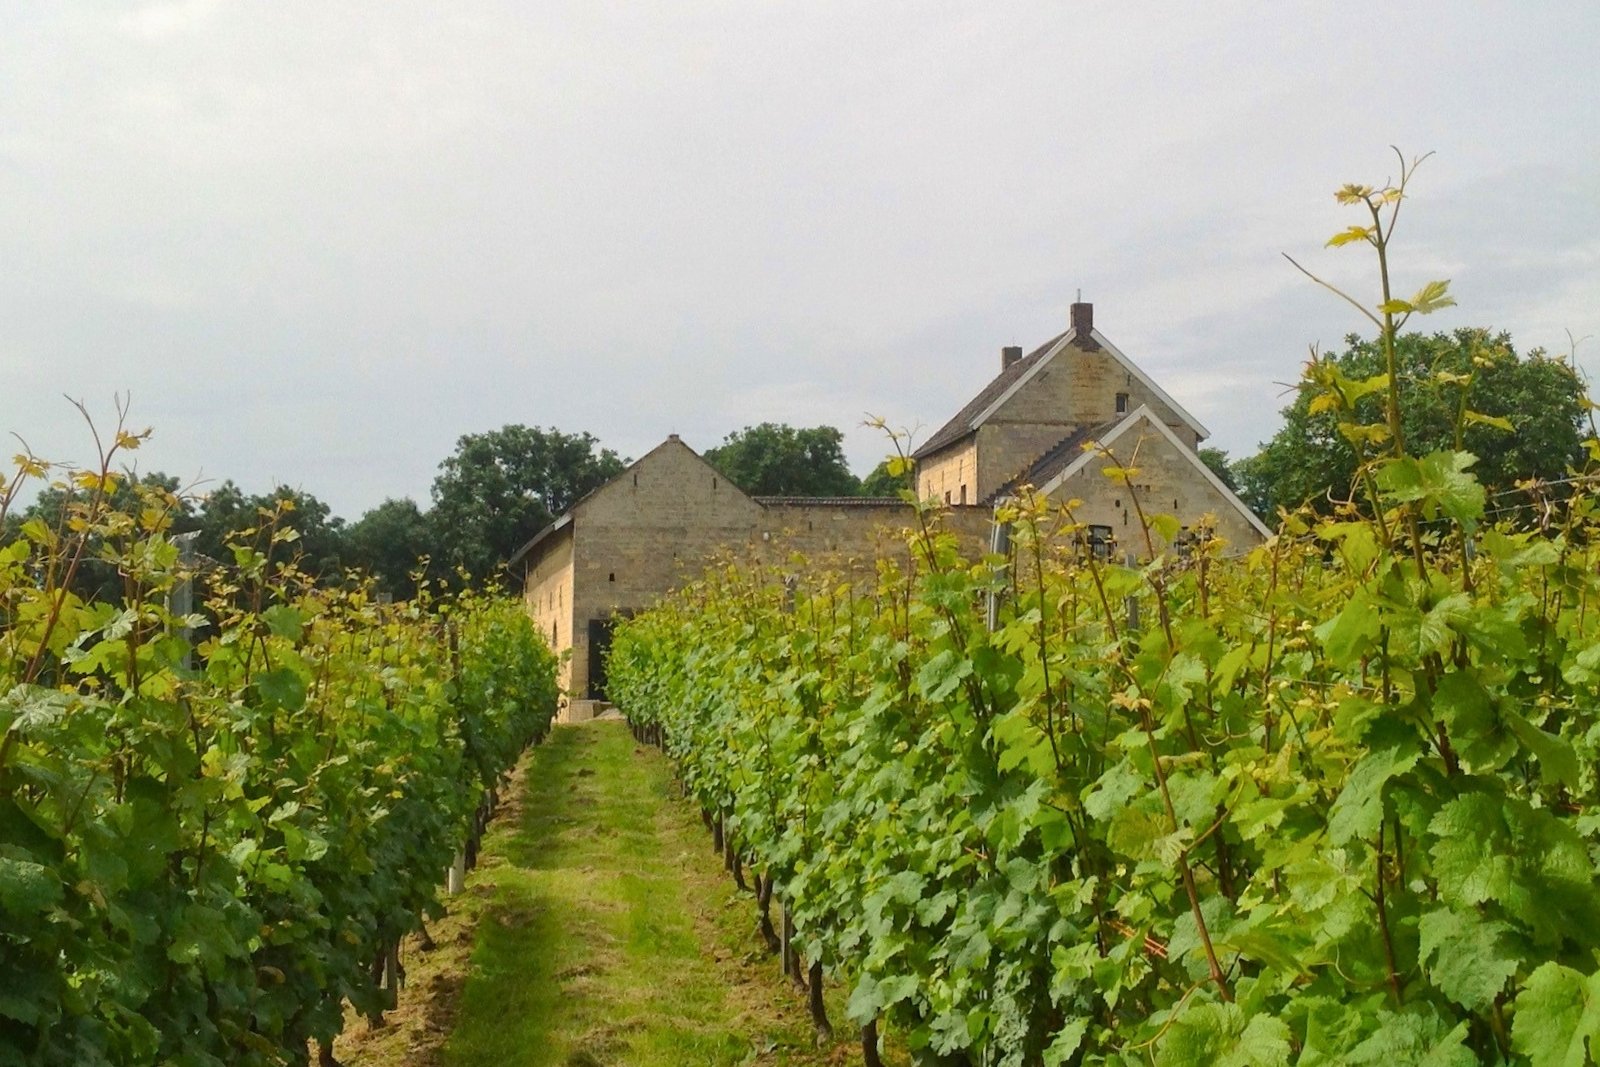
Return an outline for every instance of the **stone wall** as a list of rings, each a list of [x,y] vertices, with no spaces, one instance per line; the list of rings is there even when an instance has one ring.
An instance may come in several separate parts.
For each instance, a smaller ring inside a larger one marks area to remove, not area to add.
[[[1108,446],[1117,463],[1095,457],[1051,494],[1054,500],[1082,500],[1074,512],[1079,522],[1108,526],[1118,543],[1118,554],[1129,552],[1141,557],[1148,554],[1130,486],[1105,476],[1104,468],[1115,465],[1137,469],[1132,487],[1146,515],[1172,514],[1186,527],[1196,527],[1209,516],[1208,525],[1226,542],[1225,555],[1246,551],[1263,541],[1262,534],[1194,465],[1172,442],[1148,425],[1134,425]],[[1159,552],[1166,546],[1156,537],[1154,548]]]
[[[553,649],[559,651],[569,645],[573,636],[573,544],[571,525],[563,530],[552,534],[547,543],[539,546],[539,554],[531,557],[524,570],[524,603],[537,628]],[[564,661],[559,667],[558,682],[564,690],[570,685],[570,663]]]
[[[747,546],[763,510],[674,437],[574,508],[574,600],[571,666],[567,686],[572,693],[585,696],[589,682],[589,624],[631,614],[649,606],[664,592],[678,587],[702,573],[710,559],[721,550]]]
[[[936,500],[956,505],[976,503],[983,498],[978,468],[978,450],[975,438],[968,438],[965,442],[943,449],[919,462],[915,469],[916,496],[922,500]]]

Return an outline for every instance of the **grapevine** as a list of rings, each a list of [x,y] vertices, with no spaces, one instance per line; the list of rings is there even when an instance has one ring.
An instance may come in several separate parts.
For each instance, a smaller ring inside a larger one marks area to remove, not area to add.
[[[998,516],[1013,532],[1006,554],[964,559],[933,505],[920,503],[905,553],[864,589],[822,575],[726,567],[618,629],[609,669],[611,693],[638,728],[662,739],[693,795],[792,914],[804,958],[851,987],[848,1009],[873,1064],[880,1029],[897,1030],[920,1064],[1519,1064],[1577,1067],[1600,1057],[1600,610],[1600,515],[1593,495],[1526,486],[1546,520],[1535,528],[1490,523],[1470,452],[1409,453],[1396,428],[1409,388],[1458,395],[1458,379],[1352,381],[1313,359],[1305,383],[1363,455],[1351,493],[1331,517],[1285,512],[1276,538],[1241,554],[1210,537],[1173,550],[1178,520],[1145,507],[1130,458],[1104,453],[1104,470],[1135,503],[1149,539],[1140,558],[1104,561],[1086,546],[1071,504],[1024,494]],[[1386,353],[1406,318],[1449,305],[1445,282],[1429,282],[1409,301],[1393,295],[1389,241],[1414,163],[1394,186],[1341,189],[1364,220],[1329,243],[1369,246],[1378,256],[1382,291],[1372,313]],[[1380,420],[1363,421],[1356,401],[1375,392],[1386,399]]]

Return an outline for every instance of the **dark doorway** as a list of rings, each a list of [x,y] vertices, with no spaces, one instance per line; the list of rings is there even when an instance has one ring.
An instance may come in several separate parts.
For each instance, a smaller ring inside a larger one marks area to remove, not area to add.
[[[606,660],[612,641],[615,618],[591,619],[588,623],[588,700],[606,700]]]

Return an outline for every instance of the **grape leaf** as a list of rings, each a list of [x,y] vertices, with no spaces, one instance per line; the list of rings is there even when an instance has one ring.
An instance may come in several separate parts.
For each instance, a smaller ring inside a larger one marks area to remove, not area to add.
[[[1584,1067],[1600,1057],[1600,972],[1586,977],[1579,972],[1552,961],[1544,964],[1533,972],[1516,998],[1512,1035],[1513,1048],[1529,1057],[1531,1067]]]

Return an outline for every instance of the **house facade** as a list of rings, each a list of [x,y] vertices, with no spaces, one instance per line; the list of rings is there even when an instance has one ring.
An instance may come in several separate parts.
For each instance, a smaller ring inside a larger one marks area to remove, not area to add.
[[[1198,448],[1210,431],[1094,327],[1092,303],[1073,303],[1068,329],[1026,355],[1017,347],[1002,349],[1000,372],[914,452],[917,496],[951,505],[990,509],[1028,485],[1057,501],[1075,501],[1074,516],[1089,527],[1091,540],[1142,554],[1145,549],[1138,513],[1174,515],[1186,531],[1206,527],[1239,552],[1263,541],[1271,533],[1199,457]],[[1130,472],[1124,481],[1105,476],[1108,466]]]

